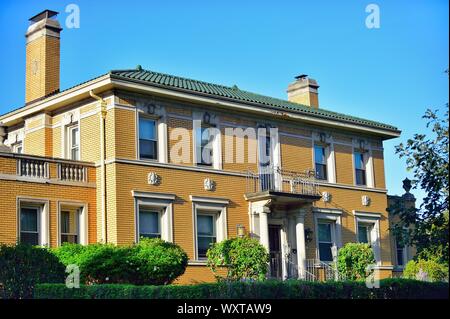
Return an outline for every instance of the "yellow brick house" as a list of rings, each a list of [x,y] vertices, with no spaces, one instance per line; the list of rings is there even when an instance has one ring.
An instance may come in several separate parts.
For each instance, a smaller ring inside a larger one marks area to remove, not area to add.
[[[178,281],[188,283],[215,280],[205,265],[205,253],[210,243],[246,234],[258,238],[271,254],[270,276],[280,278],[316,278],[325,276],[340,247],[349,242],[367,242],[372,244],[377,262],[376,268],[382,277],[392,277],[393,263],[387,208],[388,203],[383,158],[383,141],[400,136],[400,131],[393,126],[326,110],[319,106],[317,81],[305,75],[298,76],[288,87],[286,101],[245,91],[236,86],[230,87],[145,70],[139,67],[127,70],[114,70],[65,90],[59,88],[59,48],[61,28],[53,11],[46,10],[32,18],[26,34],[26,100],[24,105],[0,116],[0,243],[12,243],[22,241],[55,247],[65,242],[87,243],[104,242],[125,245],[138,241],[141,236],[156,237],[179,244],[188,254],[190,261],[186,272]]]

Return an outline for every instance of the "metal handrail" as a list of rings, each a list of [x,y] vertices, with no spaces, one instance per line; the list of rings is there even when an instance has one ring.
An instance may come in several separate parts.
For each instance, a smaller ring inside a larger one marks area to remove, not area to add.
[[[247,193],[256,193],[266,191],[274,191],[307,195],[320,195],[314,172],[310,170],[303,172],[298,172],[282,169],[278,166],[264,166],[266,167],[261,167],[258,173],[253,172],[249,170],[247,172]]]

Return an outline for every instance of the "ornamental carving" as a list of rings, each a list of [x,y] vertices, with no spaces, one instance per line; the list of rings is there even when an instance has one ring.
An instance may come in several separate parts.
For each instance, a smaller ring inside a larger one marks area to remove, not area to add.
[[[371,202],[371,200],[369,196],[365,195],[363,196],[362,197],[362,205],[365,206],[369,206]]]
[[[214,181],[209,178],[206,178],[204,181],[204,189],[208,191],[213,191],[215,190],[215,186],[216,186]]]
[[[156,172],[152,172],[148,174],[148,184],[153,185],[159,185],[160,183],[160,176],[155,173]]]
[[[327,203],[331,202],[331,197],[332,197],[331,193],[327,192],[322,192],[322,198],[323,202]]]

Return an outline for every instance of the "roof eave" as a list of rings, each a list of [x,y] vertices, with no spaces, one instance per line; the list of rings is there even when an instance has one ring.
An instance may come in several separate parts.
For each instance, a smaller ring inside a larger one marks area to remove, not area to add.
[[[185,89],[173,87],[169,88],[166,86],[135,79],[125,78],[111,74],[111,80],[113,84],[119,88],[131,88],[125,83],[135,83],[140,85],[140,87],[134,87],[135,90],[147,92],[149,91],[154,94],[175,97],[169,92],[176,92],[179,98],[186,99],[192,99],[196,100],[200,99],[204,102],[215,105],[222,104],[228,106],[239,108],[251,107],[254,112],[261,114],[268,113],[272,116],[283,117],[287,116],[293,119],[297,119],[321,125],[331,125],[336,127],[359,131],[363,131],[370,134],[374,134],[379,136],[386,140],[399,137],[402,131],[398,130],[393,130],[369,126],[361,124],[347,122],[340,120],[327,119],[317,116],[302,114],[299,112],[288,111],[253,102],[240,102],[230,98],[220,97],[210,94],[199,92],[195,92]]]

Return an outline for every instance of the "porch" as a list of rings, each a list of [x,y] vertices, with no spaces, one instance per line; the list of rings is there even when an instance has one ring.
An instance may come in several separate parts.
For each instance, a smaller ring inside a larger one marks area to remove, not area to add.
[[[312,281],[336,279],[336,271],[333,265],[312,259],[306,259],[305,222],[305,216],[312,213],[312,203],[320,199],[321,195],[313,172],[309,171],[303,172],[296,172],[283,170],[278,167],[266,167],[258,173],[247,172],[247,192],[244,196],[249,203],[250,225],[250,232],[254,237],[259,239],[262,245],[266,247],[270,254],[270,266],[269,277],[281,279],[296,278]]]

